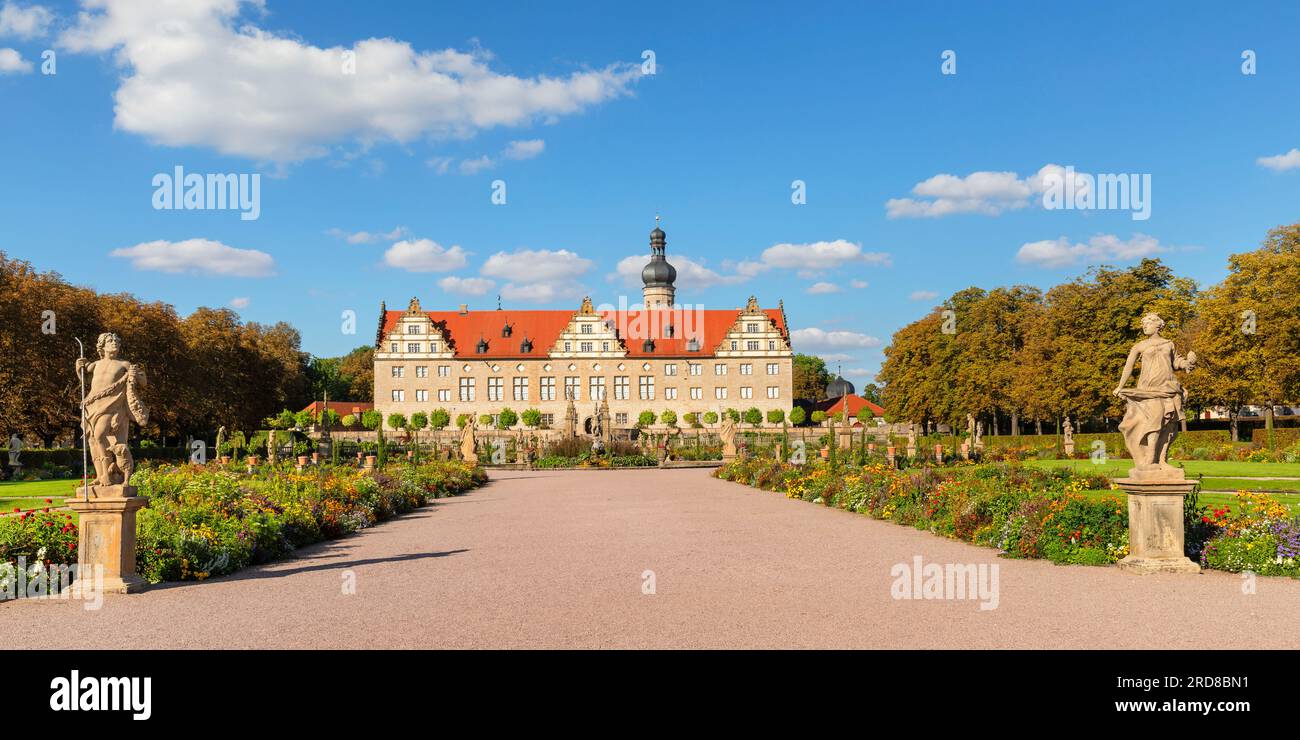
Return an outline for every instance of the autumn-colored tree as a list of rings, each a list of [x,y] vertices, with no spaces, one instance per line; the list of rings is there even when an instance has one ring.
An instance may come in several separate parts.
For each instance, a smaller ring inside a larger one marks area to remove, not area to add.
[[[792,359],[793,395],[795,399],[810,401],[820,401],[826,399],[826,386],[831,382],[831,377],[822,359],[815,356],[803,354],[795,354]]]

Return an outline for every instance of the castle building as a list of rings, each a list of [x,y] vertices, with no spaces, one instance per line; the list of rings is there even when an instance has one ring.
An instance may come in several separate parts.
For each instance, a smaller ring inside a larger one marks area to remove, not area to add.
[[[570,397],[577,408],[582,429],[589,432],[599,404],[606,401],[614,428],[634,427],[642,411],[673,411],[683,427],[685,414],[749,409],[790,411],[793,403],[792,355],[783,304],[764,309],[752,296],[744,307],[725,311],[675,303],[676,270],[666,259],[666,235],[657,225],[650,235],[651,257],[642,272],[642,305],[597,308],[587,297],[576,310],[470,310],[463,303],[458,310],[426,311],[414,297],[405,311],[380,309],[374,356],[374,407],[387,419],[390,414],[445,409],[454,421],[460,414],[497,415],[506,407],[520,414],[527,409],[538,409],[544,426],[562,426]]]

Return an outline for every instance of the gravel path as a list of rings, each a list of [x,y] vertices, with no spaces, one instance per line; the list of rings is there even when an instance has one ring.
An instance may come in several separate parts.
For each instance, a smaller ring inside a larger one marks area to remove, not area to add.
[[[1133,576],[1119,570],[999,559],[994,551],[713,479],[705,469],[603,472],[499,472],[488,486],[342,540],[306,548],[293,560],[250,569],[204,583],[160,586],[140,595],[108,597],[100,611],[85,611],[78,602],[19,602],[0,605],[0,645],[33,647],[186,648],[226,647],[379,648],[470,647],[859,647],[1300,648],[1300,582],[1260,577],[1254,595],[1244,595],[1239,575]],[[891,567],[917,557],[928,563],[989,563],[999,565],[998,608],[982,611],[974,600],[897,600],[891,597]],[[643,572],[654,571],[655,594],[643,594]],[[342,592],[354,578],[355,594]]]

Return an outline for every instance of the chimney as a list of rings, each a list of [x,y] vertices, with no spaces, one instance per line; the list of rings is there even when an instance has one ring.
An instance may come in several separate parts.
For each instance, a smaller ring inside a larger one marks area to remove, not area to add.
[[[468,312],[468,304],[463,303],[459,305],[459,311],[460,315],[466,315]]]

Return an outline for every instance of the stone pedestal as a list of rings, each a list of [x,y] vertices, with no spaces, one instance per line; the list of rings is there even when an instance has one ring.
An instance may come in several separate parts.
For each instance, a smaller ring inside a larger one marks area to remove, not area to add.
[[[934,458],[936,463],[943,463],[944,459],[944,449],[942,444],[934,444]]]
[[[888,446],[886,454],[888,465],[891,467],[895,467],[896,448],[893,446]]]
[[[1118,563],[1119,568],[1138,574],[1163,573],[1200,573],[1200,567],[1184,555],[1184,499],[1195,487],[1195,482],[1173,477],[1153,479],[1147,475],[1116,480],[1117,484],[1127,492],[1129,520],[1129,555]]]
[[[842,429],[837,434],[839,449],[846,451],[852,449],[852,432],[847,429]]]
[[[148,505],[148,498],[135,496],[136,489],[131,486],[117,485],[113,486],[90,486],[90,499],[86,500],[86,488],[78,488],[78,498],[66,499],[67,506],[78,515],[79,525],[78,570],[88,577],[98,568],[103,568],[103,592],[108,593],[130,593],[142,591],[148,587],[148,582],[136,574],[136,512]]]
[[[1073,457],[1075,450],[1075,445],[1072,441],[1064,443],[1064,451],[1067,457]]]

